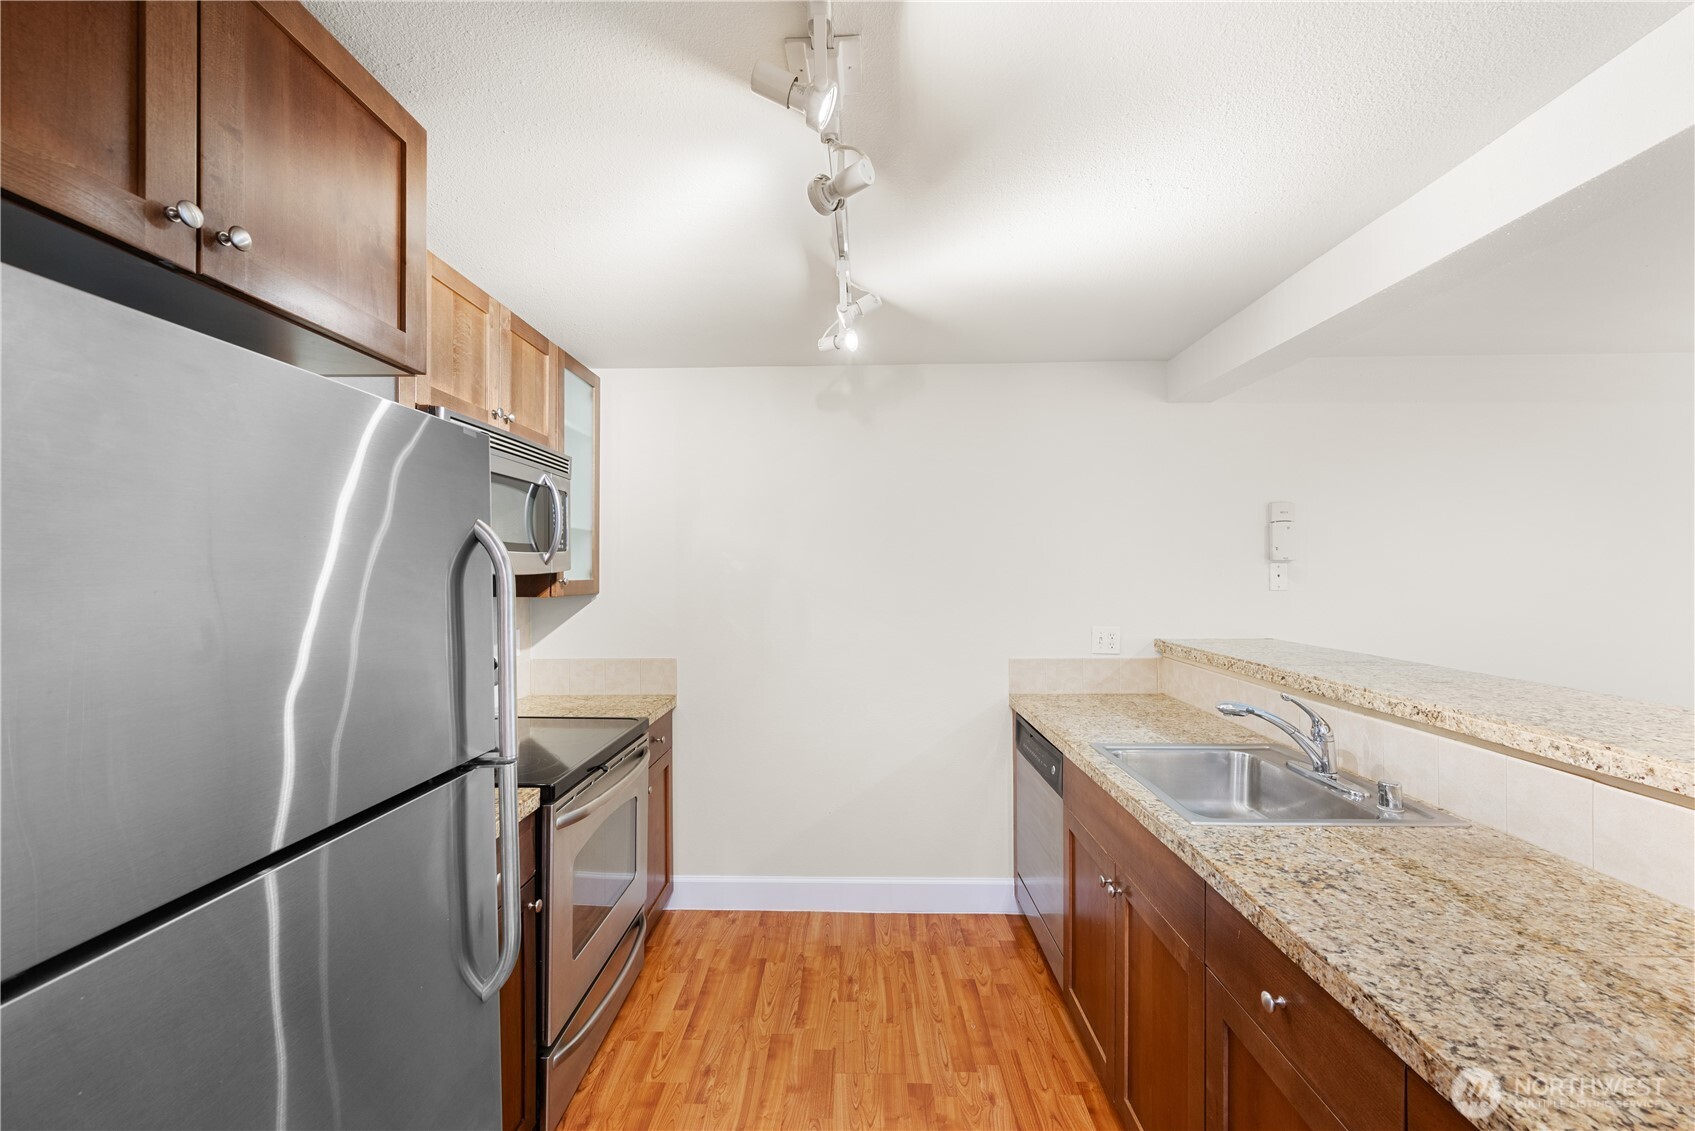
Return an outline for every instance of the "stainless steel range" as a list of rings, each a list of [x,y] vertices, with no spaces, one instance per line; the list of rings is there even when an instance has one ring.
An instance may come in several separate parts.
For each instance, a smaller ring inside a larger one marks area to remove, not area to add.
[[[547,893],[540,937],[539,1015],[542,1019],[539,1109],[547,1127],[555,1127],[642,967],[644,962],[647,822],[647,736],[643,719],[518,719],[519,781],[541,789],[539,878]]]

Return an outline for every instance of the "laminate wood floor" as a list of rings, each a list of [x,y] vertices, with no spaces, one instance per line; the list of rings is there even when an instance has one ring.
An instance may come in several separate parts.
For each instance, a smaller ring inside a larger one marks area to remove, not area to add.
[[[1087,1061],[1027,924],[1010,916],[670,911],[663,915],[650,939],[644,970],[560,1124],[560,1131],[696,1128],[718,1131],[743,1128],[1115,1128],[1119,1125]]]

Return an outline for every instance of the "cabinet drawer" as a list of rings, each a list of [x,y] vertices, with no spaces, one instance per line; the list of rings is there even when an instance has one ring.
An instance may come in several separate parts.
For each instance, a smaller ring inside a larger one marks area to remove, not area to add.
[[[656,763],[660,757],[672,751],[673,721],[674,712],[666,712],[663,716],[651,722],[648,732],[650,748],[649,758]]]
[[[1347,1126],[1358,1128],[1401,1128],[1405,1122],[1405,1068],[1395,1055],[1220,896],[1208,888],[1205,899],[1206,964],[1222,986]],[[1269,1013],[1261,1006],[1262,991],[1286,1001]]]

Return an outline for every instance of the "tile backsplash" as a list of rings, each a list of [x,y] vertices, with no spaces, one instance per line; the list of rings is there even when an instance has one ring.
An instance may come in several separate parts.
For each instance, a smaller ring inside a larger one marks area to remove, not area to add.
[[[1157,694],[1159,689],[1159,659],[1107,657],[1103,658],[1018,659],[1009,660],[1009,691],[1013,694],[1058,694],[1081,693]]]
[[[653,694],[677,694],[677,661],[672,659],[542,659],[531,657],[527,666],[527,695]]]
[[[1565,857],[1689,907],[1695,907],[1695,810],[1452,737],[1326,703],[1319,709],[1335,730],[1339,765],[1366,778],[1400,781],[1406,795],[1430,802],[1475,822],[1504,831]],[[1158,662],[1158,687],[1165,694],[1208,710],[1223,700],[1237,700],[1297,720],[1300,714],[1281,700],[1277,688],[1163,657]],[[1236,721],[1274,741],[1287,744],[1287,737],[1264,722],[1244,717]]]

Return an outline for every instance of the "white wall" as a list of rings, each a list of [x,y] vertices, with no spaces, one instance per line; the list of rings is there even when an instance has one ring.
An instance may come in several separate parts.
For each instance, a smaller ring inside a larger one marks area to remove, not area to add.
[[[679,661],[677,865],[681,874],[969,877],[1010,873],[1008,657],[1084,654],[1092,623],[1122,625],[1126,653],[1150,655],[1153,636],[1275,636],[1686,704],[1691,700],[1695,495],[1689,357],[1507,365],[1426,361],[1387,374],[1364,364],[1266,382],[1239,399],[1198,406],[1166,403],[1158,365],[1054,365],[619,371],[604,374],[603,594],[529,604],[534,658],[675,656]],[[1302,545],[1290,592],[1268,592],[1263,551],[1264,504],[1275,498],[1297,503]]]

